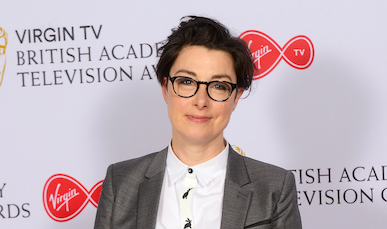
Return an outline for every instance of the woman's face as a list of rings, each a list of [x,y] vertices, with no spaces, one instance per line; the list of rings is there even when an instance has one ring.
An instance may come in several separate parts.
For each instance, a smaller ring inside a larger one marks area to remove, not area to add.
[[[235,108],[239,99],[243,92],[242,90],[234,90],[228,100],[221,102],[215,101],[208,97],[205,84],[200,84],[199,89],[195,95],[189,98],[184,98],[175,94],[173,90],[171,81],[168,80],[167,85],[162,87],[163,95],[168,107],[168,112],[172,127],[173,140],[181,140],[199,144],[207,144],[217,140],[223,141],[223,131],[226,127],[229,121],[232,112]],[[232,56],[227,52],[216,50],[211,50],[201,46],[187,46],[181,50],[170,71],[170,76],[183,76],[190,77],[199,81],[210,81],[219,80],[231,82],[236,84],[237,82]]]

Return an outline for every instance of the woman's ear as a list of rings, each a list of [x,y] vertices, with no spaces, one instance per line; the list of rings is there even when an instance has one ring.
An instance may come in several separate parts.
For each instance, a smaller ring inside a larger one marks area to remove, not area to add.
[[[237,88],[237,92],[235,97],[233,110],[234,111],[236,107],[238,102],[244,91],[244,89],[242,88]]]
[[[168,88],[167,90],[168,81],[166,77],[164,77],[161,87],[162,87],[162,92],[164,99],[166,103],[167,105],[168,103]]]

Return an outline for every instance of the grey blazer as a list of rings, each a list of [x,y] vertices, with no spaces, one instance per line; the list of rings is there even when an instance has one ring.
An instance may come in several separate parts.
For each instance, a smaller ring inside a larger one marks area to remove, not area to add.
[[[293,174],[287,170],[242,156],[235,152],[230,145],[225,184],[221,225],[221,229],[240,229],[244,228],[261,229],[301,229],[301,221],[297,203],[296,188]],[[166,164],[167,148],[161,151],[138,158],[114,164],[109,166],[106,177],[103,183],[101,196],[99,201],[94,229],[150,229],[155,227],[160,196]]]

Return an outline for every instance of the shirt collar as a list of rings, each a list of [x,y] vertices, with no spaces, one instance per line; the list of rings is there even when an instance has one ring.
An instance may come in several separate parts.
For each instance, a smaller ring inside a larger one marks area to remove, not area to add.
[[[229,145],[226,141],[226,146],[221,153],[220,153],[215,157],[210,160],[195,166],[188,166],[179,160],[172,150],[171,143],[169,144],[166,165],[167,170],[170,180],[171,184],[173,184],[181,178],[187,174],[188,168],[192,168],[198,180],[201,185],[205,186],[219,175],[222,171],[226,170],[229,150]]]

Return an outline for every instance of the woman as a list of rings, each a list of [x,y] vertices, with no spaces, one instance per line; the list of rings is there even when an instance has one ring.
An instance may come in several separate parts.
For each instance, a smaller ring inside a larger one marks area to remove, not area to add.
[[[179,27],[173,30],[166,43],[161,49],[162,53],[157,68],[157,76],[162,88],[163,97],[168,107],[168,112],[172,127],[172,139],[168,147],[161,151],[143,157],[122,162],[109,166],[99,202],[95,225],[95,229],[108,228],[155,228],[159,229],[186,228],[231,228],[281,228],[298,229],[302,227],[297,204],[295,184],[293,174],[289,171],[242,156],[235,152],[224,138],[223,132],[244,90],[249,90],[252,80],[254,67],[249,50],[244,42],[237,37],[233,37],[223,25],[211,19],[191,16],[184,18]]]

